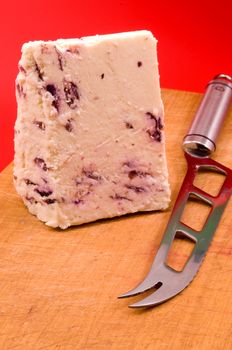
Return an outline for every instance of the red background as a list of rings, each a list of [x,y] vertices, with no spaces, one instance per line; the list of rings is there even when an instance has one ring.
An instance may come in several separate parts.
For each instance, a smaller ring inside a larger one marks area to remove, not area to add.
[[[161,79],[161,87],[202,92],[207,81],[220,72],[232,74],[231,54],[232,50],[231,44],[232,40],[232,0],[217,1],[213,0],[178,1],[170,0],[134,0],[122,1],[107,0],[61,1],[37,0],[30,1],[23,0],[14,2],[6,1],[0,6],[0,41],[1,45],[0,66],[0,103],[0,171],[13,159],[13,127],[16,115],[16,109],[14,83],[17,72],[17,64],[20,57],[20,50],[23,43],[30,40],[43,40],[91,35],[143,29],[151,30],[159,41],[158,51]]]

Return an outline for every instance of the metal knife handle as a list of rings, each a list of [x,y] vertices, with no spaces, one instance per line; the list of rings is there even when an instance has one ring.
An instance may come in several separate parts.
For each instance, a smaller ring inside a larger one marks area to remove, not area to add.
[[[205,157],[209,156],[216,148],[216,140],[229,107],[230,103],[232,100],[232,77],[224,74],[218,74],[213,80],[208,83],[206,92],[198,109],[189,131],[187,135],[184,137],[183,144],[183,148],[186,152],[196,156]]]

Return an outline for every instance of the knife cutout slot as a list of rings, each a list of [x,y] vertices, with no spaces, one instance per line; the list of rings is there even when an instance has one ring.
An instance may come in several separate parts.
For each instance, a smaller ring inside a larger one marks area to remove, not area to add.
[[[195,246],[195,241],[185,235],[183,232],[177,231],[171,246],[168,253],[166,260],[166,265],[178,272],[184,271],[183,270],[189,259],[192,253]]]
[[[226,175],[223,170],[220,169],[215,167],[201,166],[198,170],[197,175],[195,176],[193,184],[200,189],[213,196],[217,196],[219,193],[222,187],[226,177]]]
[[[196,231],[200,231],[202,230],[207,219],[211,211],[211,205],[202,199],[201,199],[197,196],[193,194],[190,194],[181,217],[180,221],[191,228]]]

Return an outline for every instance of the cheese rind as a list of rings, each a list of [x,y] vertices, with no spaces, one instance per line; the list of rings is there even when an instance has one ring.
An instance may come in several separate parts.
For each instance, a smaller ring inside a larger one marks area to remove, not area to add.
[[[141,211],[159,210],[167,208],[170,200],[170,193],[165,153],[165,146],[163,126],[163,107],[160,92],[156,45],[156,40],[149,31],[134,32],[90,37],[79,39],[62,39],[47,42],[39,41],[27,43],[23,45],[16,85],[18,112],[15,128],[15,160],[14,175],[16,188],[30,212],[50,226],[63,228],[96,220]]]

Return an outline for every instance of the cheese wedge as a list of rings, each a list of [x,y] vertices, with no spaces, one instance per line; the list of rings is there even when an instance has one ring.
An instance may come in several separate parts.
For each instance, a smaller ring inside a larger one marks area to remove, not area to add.
[[[14,178],[16,189],[31,213],[50,226],[64,229],[70,226],[140,211],[158,210],[167,208],[170,200],[170,192],[165,154],[163,108],[160,89],[156,47],[157,41],[149,31],[133,32],[87,37],[80,39],[62,39],[55,41],[37,41],[24,44],[16,83],[18,110],[15,128],[15,155]]]

